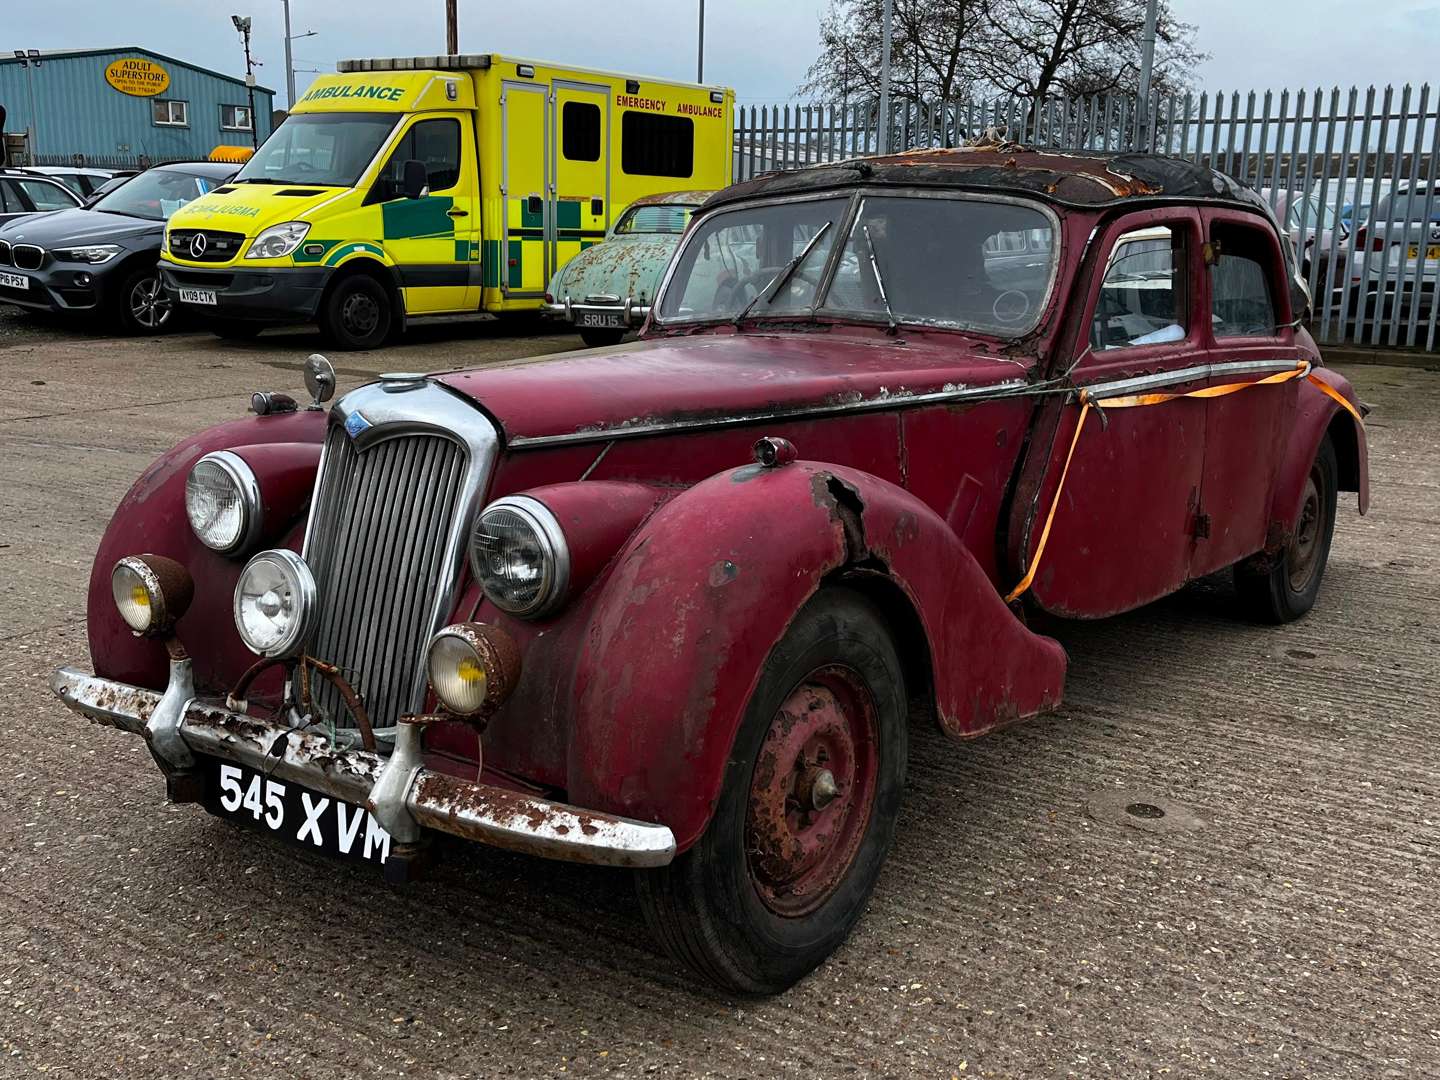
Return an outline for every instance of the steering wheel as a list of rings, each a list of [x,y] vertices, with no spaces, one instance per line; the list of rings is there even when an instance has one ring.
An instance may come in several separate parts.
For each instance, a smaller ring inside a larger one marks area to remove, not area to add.
[[[1021,290],[1011,289],[1000,293],[992,305],[992,312],[997,321],[1003,324],[1018,322],[1027,316],[1031,308],[1031,302],[1029,296]]]

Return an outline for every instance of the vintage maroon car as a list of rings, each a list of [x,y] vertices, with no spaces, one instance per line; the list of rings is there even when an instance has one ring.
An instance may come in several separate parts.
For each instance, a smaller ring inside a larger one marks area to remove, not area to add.
[[[312,408],[257,394],[255,412],[188,439],[151,466],[125,498],[100,546],[88,594],[92,674],[61,668],[53,689],[80,714],[146,737],[170,796],[301,843],[375,861],[402,880],[435,851],[441,834],[555,858],[635,868],[641,908],[668,950],[703,976],[741,992],[771,992],[795,982],[837,946],[860,915],[892,840],[905,781],[908,719],[923,714],[960,740],[1057,706],[1067,666],[1062,645],[1027,628],[1028,612],[1092,619],[1132,609],[1228,567],[1248,615],[1278,622],[1302,616],[1317,599],[1341,489],[1368,499],[1363,411],[1345,380],[1322,366],[1275,222],[1259,198],[1203,166],[1156,157],[1059,155],[995,146],[833,164],[742,183],[710,199],[674,257],[641,341],[605,349],[429,375],[387,375],[323,408],[334,374],[312,357]]]

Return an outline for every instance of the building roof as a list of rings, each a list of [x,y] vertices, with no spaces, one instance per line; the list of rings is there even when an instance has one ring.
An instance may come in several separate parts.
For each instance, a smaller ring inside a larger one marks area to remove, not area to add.
[[[70,49],[37,49],[40,60],[86,56],[140,54],[170,64],[179,65],[208,76],[242,86],[246,85],[243,78],[233,76],[139,46],[121,46],[108,48]],[[13,48],[7,55],[0,55],[0,65],[21,63],[21,58],[13,55]],[[277,91],[257,84],[254,88],[257,93],[274,95]]]
[[[820,165],[789,172],[776,173],[737,184],[713,197],[710,207],[753,196],[793,194],[866,184],[1026,193],[1066,206],[1101,207],[1137,199],[1225,201],[1270,213],[1259,195],[1217,170],[1183,159],[1152,154],[1035,150],[1013,143],[994,140],[955,149],[924,149]]]

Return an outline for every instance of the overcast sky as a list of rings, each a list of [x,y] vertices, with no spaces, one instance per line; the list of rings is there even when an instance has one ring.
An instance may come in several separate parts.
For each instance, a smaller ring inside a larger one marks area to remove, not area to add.
[[[1183,18],[1198,25],[1200,48],[1214,55],[1199,71],[1197,91],[1419,82],[1432,75],[1440,48],[1440,0],[1173,0]],[[254,16],[254,54],[263,61],[258,81],[277,90],[276,105],[284,105],[282,0],[0,0],[0,48],[70,48],[139,45],[221,71],[243,74],[243,55],[229,16],[232,12]],[[694,78],[697,0],[629,0],[616,4],[563,0],[501,5],[491,0],[460,0],[461,51],[496,52],[665,77]],[[706,81],[735,87],[741,103],[791,100],[817,50],[817,19],[827,0],[707,0]],[[317,36],[294,42],[296,67],[332,71],[338,58],[439,53],[444,47],[443,0],[291,0],[293,34],[315,29]],[[296,78],[301,90],[314,74],[300,71]]]

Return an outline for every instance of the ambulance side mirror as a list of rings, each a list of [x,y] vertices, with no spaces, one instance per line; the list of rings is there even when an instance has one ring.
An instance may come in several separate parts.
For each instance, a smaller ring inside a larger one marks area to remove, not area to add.
[[[403,163],[401,193],[404,197],[412,199],[419,198],[425,195],[427,191],[427,170],[425,164],[419,160],[409,159]]]

